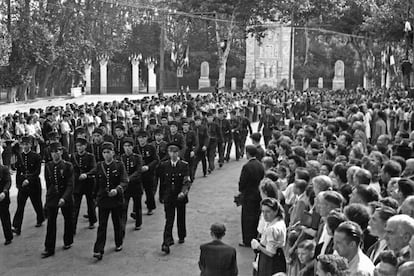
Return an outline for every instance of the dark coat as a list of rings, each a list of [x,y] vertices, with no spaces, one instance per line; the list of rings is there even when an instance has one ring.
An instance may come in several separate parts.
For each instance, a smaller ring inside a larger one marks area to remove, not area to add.
[[[127,191],[132,194],[141,194],[143,193],[142,182],[141,173],[142,169],[143,161],[141,156],[135,153],[133,153],[133,154],[129,156],[125,154],[122,155],[121,159],[125,167],[128,177],[129,182],[128,186]]]
[[[173,168],[170,159],[161,163],[160,168],[160,173],[163,177],[160,187],[159,194],[161,199],[165,202],[184,203],[184,204],[188,202],[188,198],[187,194],[191,186],[189,175],[189,166],[187,162],[180,160],[178,160],[175,168]],[[182,192],[187,196],[182,200],[178,200],[177,198],[180,192]]]
[[[98,207],[105,208],[113,208],[118,207],[123,205],[124,201],[124,192],[128,186],[128,178],[126,170],[124,165],[121,161],[113,160],[113,162],[108,165],[103,161],[98,163],[96,169],[92,172],[95,176],[96,180],[96,185],[94,193],[96,195]],[[112,189],[116,189],[118,193],[115,197],[109,197],[108,194]]]
[[[78,153],[74,153],[71,157],[71,162],[73,166],[74,172],[74,189],[72,193],[77,194],[85,192],[89,192],[92,193],[94,182],[93,175],[90,174],[96,168],[96,163],[94,155],[86,151],[83,155],[79,155]],[[84,173],[88,175],[88,178],[83,180],[79,180],[79,176]]]
[[[137,153],[142,156],[143,161],[143,165],[149,166],[149,170],[145,172],[142,172],[142,178],[150,177],[154,176],[155,170],[157,166],[159,163],[159,158],[157,154],[156,149],[153,145],[149,144],[146,144],[146,145],[142,147],[138,145],[134,148],[134,152]]]
[[[198,147],[196,150],[196,152],[201,152],[202,147],[206,146],[205,147],[207,148],[209,144],[209,137],[207,127],[203,125],[202,125],[194,127],[194,131],[195,133],[198,138],[199,144],[198,142]]]
[[[39,177],[41,170],[42,159],[40,155],[32,151],[31,150],[28,154],[22,153],[17,156],[16,169],[17,170],[16,175],[16,185],[18,189],[22,189],[22,182],[27,179],[29,182],[27,189],[29,190],[35,188],[41,188],[40,183],[40,179]]]
[[[10,203],[9,192],[11,185],[11,179],[10,172],[7,166],[1,165],[0,163],[0,193],[4,192],[6,196],[0,203],[0,205],[9,205]]]
[[[239,182],[239,192],[241,193],[244,200],[260,200],[259,185],[264,176],[264,170],[263,166],[260,161],[255,158],[252,158],[243,166],[240,177]]]
[[[184,159],[188,161],[190,158],[190,154],[193,150],[195,152],[198,147],[198,138],[194,131],[189,131],[186,133],[182,132],[183,137],[184,135],[185,146]]]
[[[229,120],[225,119],[223,119],[215,118],[214,122],[218,125],[221,131],[222,135],[220,138],[219,136],[219,142],[223,142],[223,140],[220,140],[221,139],[230,139],[231,137],[232,131],[231,133],[232,128]]]
[[[45,172],[46,190],[47,188],[46,197],[46,207],[57,207],[60,199],[62,198],[65,200],[65,204],[71,204],[73,201],[74,174],[72,163],[62,160],[57,163],[50,161],[45,165]]]
[[[204,244],[200,246],[200,254],[199,265],[201,272],[200,276],[233,276],[238,275],[238,272],[236,256],[236,249],[218,240],[216,240],[209,243]]]

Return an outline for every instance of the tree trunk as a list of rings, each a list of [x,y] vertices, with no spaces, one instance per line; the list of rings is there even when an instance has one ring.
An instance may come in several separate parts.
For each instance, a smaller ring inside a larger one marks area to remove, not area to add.
[[[306,65],[308,64],[310,43],[309,31],[308,30],[307,24],[306,22],[304,30],[305,42],[305,52],[304,65]]]
[[[53,68],[53,66],[48,66],[44,74],[44,76],[41,82],[40,81],[39,90],[39,97],[42,97],[47,96],[46,91],[46,86],[48,82],[52,72]]]
[[[37,65],[35,65],[32,69],[29,74],[31,79],[30,79],[28,95],[29,98],[32,99],[36,98],[36,73]]]
[[[232,44],[232,41],[234,33],[234,21],[235,17],[233,13],[231,20],[230,26],[228,26],[226,31],[227,35],[226,39],[227,43],[225,49],[222,49],[221,44],[222,41],[220,35],[220,27],[217,21],[215,22],[216,26],[216,37],[218,49],[219,63],[219,72],[218,87],[219,91],[223,91],[225,87],[226,73],[226,66],[228,58]]]
[[[7,102],[10,103],[15,103],[16,101],[16,97],[17,87],[10,87],[9,89],[8,87],[7,96]]]

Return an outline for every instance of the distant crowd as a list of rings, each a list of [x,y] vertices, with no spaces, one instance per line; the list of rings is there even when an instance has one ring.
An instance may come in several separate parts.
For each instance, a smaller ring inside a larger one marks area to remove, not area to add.
[[[61,149],[62,158],[80,170],[77,174],[97,175],[93,170],[83,172],[76,158],[84,150],[93,156],[95,165],[106,161],[102,149],[113,150],[113,159],[127,164],[123,156],[128,155],[128,147],[143,160],[139,182],[146,197],[147,214],[151,215],[157,207],[155,197],[158,191],[160,202],[165,203],[161,188],[175,179],[164,180],[160,164],[170,161],[172,170],[179,159],[189,166],[179,196],[185,198],[196,178],[198,165],[201,161],[201,175],[207,178],[217,167],[225,167],[226,162],[248,158],[240,174],[239,193],[235,198],[236,204],[242,207],[242,240],[239,246],[252,248],[252,271],[256,275],[414,275],[414,102],[404,90],[372,90],[338,91],[310,90],[306,92],[296,92],[283,90],[224,93],[193,97],[189,95],[131,100],[53,106],[0,115],[1,155],[3,164],[21,179],[28,178],[23,154],[29,150],[37,154],[40,163],[54,161],[53,153]],[[213,243],[201,246],[200,263],[201,275],[238,275],[235,251],[227,248],[220,268],[211,256],[214,248],[224,249],[221,240],[225,233],[225,225],[215,223],[211,228]],[[43,204],[38,194],[27,191],[13,220],[12,229],[15,234],[20,235],[25,201],[29,197],[37,203],[37,221],[40,226],[44,219]],[[77,206],[83,195],[90,198],[88,216],[91,230],[97,221],[93,206],[96,194],[91,191],[78,192]],[[178,217],[179,242],[185,242],[185,224]],[[140,229],[139,211],[134,197],[134,208],[131,214],[135,219],[136,230]],[[166,254],[174,241],[167,235],[164,239],[162,249]],[[75,208],[71,216],[75,233],[79,210]],[[25,187],[18,184],[19,192],[23,196]],[[14,237],[5,232],[6,243]],[[253,130],[251,122],[258,122],[258,127]],[[251,139],[253,145],[246,146],[247,139]]]

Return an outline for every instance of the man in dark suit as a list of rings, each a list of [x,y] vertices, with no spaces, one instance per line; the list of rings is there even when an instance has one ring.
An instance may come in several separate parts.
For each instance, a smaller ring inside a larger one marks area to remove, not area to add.
[[[123,163],[114,159],[115,155],[114,146],[112,142],[104,142],[102,146],[104,161],[98,163],[96,168],[93,173],[96,178],[96,185],[94,194],[96,195],[96,199],[99,212],[99,223],[96,241],[94,247],[94,252],[93,257],[99,260],[103,257],[106,239],[107,226],[110,213],[111,215],[114,227],[116,251],[118,252],[122,250],[123,236],[121,218],[124,201],[124,192],[127,188],[128,184],[128,176],[125,167]]]
[[[95,205],[93,197],[94,183],[93,175],[91,175],[92,170],[94,170],[96,166],[95,158],[93,154],[86,151],[87,144],[87,140],[83,138],[77,138],[75,144],[76,148],[76,152],[71,156],[71,162],[73,166],[74,170],[74,188],[73,192],[74,198],[74,211],[73,216],[74,234],[76,233],[77,223],[80,208],[81,204],[82,198],[85,195],[87,201],[87,205],[89,224],[89,229],[94,229],[94,225],[97,221],[95,209]]]
[[[64,218],[64,250],[71,248],[73,241],[73,197],[74,175],[72,163],[62,160],[63,148],[60,142],[54,142],[49,146],[52,158],[45,166],[45,173],[44,171],[47,193],[46,192],[47,223],[47,231],[45,243],[45,249],[42,253],[42,259],[54,255],[55,250],[56,238],[56,221],[59,209],[60,209]]]
[[[179,244],[183,243],[186,236],[186,224],[185,219],[186,205],[188,202],[188,194],[191,184],[189,173],[189,168],[188,163],[179,159],[180,144],[170,143],[168,146],[168,153],[171,158],[160,165],[160,171],[164,176],[163,181],[160,185],[160,200],[164,205],[166,220],[164,231],[164,235],[162,247],[162,251],[167,254],[171,253],[169,247],[174,244],[172,231],[174,223],[176,209],[177,211],[177,224],[179,240]]]
[[[42,190],[39,176],[41,171],[41,156],[31,150],[32,144],[32,139],[28,136],[24,136],[21,141],[22,153],[17,156],[16,169],[17,167],[16,180],[16,185],[18,190],[17,201],[17,209],[13,221],[13,232],[20,236],[26,201],[29,197],[31,201],[37,216],[37,222],[36,227],[40,227],[44,220],[41,196]]]
[[[276,117],[271,114],[272,110],[269,106],[265,108],[265,113],[263,117],[261,119],[258,126],[257,133],[258,131],[259,133],[263,126],[263,135],[266,148],[267,147],[270,140],[271,140],[272,132],[273,128],[277,127],[278,122],[277,121]]]
[[[10,201],[9,194],[9,190],[11,186],[11,178],[9,170],[7,166],[0,164],[0,220],[2,224],[5,241],[5,246],[11,243],[13,239],[13,235],[11,226],[11,222],[9,209]]]
[[[192,174],[192,178],[194,179],[198,164],[201,160],[202,164],[203,176],[205,177],[207,173],[207,164],[206,155],[209,144],[209,141],[208,130],[206,126],[202,124],[202,121],[200,116],[195,116],[195,126],[194,131],[196,134],[199,143],[197,148],[195,151],[196,157]]]
[[[261,162],[255,158],[258,153],[257,147],[250,145],[246,147],[246,154],[248,161],[243,167],[241,173],[239,183],[239,198],[241,199],[242,211],[242,217],[241,221],[242,225],[242,242],[238,245],[245,247],[249,247],[251,240],[257,238],[257,230],[260,214],[260,205],[261,197],[259,191],[259,185],[264,176],[264,168]]]
[[[201,272],[200,276],[214,276],[218,275],[223,276],[234,276],[238,275],[236,252],[235,248],[225,244],[221,240],[225,233],[226,229],[224,225],[219,223],[215,223],[210,228],[213,241],[209,243],[204,244],[200,246],[200,254],[199,265]]]

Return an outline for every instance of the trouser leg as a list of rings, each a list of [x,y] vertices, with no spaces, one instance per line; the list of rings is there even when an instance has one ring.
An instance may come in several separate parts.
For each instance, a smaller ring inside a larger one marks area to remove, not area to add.
[[[97,222],[96,212],[96,208],[94,200],[92,195],[92,191],[91,193],[87,192],[89,193],[85,193],[85,195],[87,203],[87,209],[89,221],[90,224],[93,224]]]
[[[37,223],[41,224],[44,220],[44,215],[42,202],[41,195],[42,191],[40,185],[32,192],[31,192],[29,196],[32,203],[34,209],[36,213],[37,219]]]
[[[82,197],[82,195],[78,193],[77,193],[73,195],[74,199],[73,210],[73,229],[74,233],[76,233],[77,227],[77,225],[79,213]]]
[[[4,236],[5,240],[8,241],[13,239],[13,235],[11,225],[11,221],[9,209],[9,202],[8,204],[0,203],[0,218],[2,225]]]
[[[111,216],[113,224],[115,240],[115,244],[117,248],[118,247],[122,245],[123,241],[123,235],[121,223],[121,214],[122,206],[118,206],[120,207],[115,207],[111,209]]]
[[[165,219],[166,219],[164,231],[163,244],[169,245],[169,244],[173,242],[173,236],[172,231],[174,223],[175,215],[175,207],[173,204],[169,203],[165,203],[164,205],[165,215]]]
[[[135,225],[136,227],[140,227],[142,224],[142,203],[141,205],[142,198],[142,194],[140,193],[133,196],[134,207],[133,211],[134,211],[136,215]]]
[[[219,141],[217,144],[217,148],[219,156],[219,164],[223,164],[224,162],[225,156],[224,158],[225,150],[225,145],[226,145],[225,141]]]
[[[58,213],[59,208],[57,206],[55,207],[47,207],[48,220],[47,223],[47,230],[45,244],[45,250],[49,252],[53,252],[55,251],[56,241],[56,221]]]
[[[185,204],[181,204],[176,207],[177,209],[177,223],[178,235],[179,239],[184,239],[186,236],[186,206]]]
[[[61,209],[62,214],[64,219],[64,234],[63,238],[64,242],[64,245],[71,245],[73,242],[73,235],[74,231],[73,220],[73,204],[71,203],[65,203],[65,204]]]
[[[97,239],[94,246],[94,252],[97,253],[104,253],[104,251],[106,240],[107,230],[107,226],[110,210],[110,209],[99,208],[98,211],[99,220],[99,224],[97,232]]]
[[[128,191],[124,193],[125,201],[122,207],[121,218],[120,217],[122,235],[123,237],[125,236],[127,220],[128,216],[128,210],[130,198],[131,197],[129,192]]]
[[[27,199],[29,196],[28,192],[21,190],[18,191],[17,200],[17,209],[14,216],[13,221],[13,227],[18,230],[21,230],[21,228],[23,220],[25,206]]]
[[[151,176],[147,176],[144,178],[143,179],[143,186],[145,191],[146,197],[146,204],[148,209],[151,210],[155,209],[156,207],[155,200],[153,192],[153,185],[154,178],[152,174]]]

